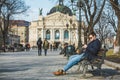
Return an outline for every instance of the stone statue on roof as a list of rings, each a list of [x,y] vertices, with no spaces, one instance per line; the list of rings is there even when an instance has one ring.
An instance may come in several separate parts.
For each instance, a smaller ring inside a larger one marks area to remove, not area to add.
[[[64,0],[59,0],[59,5],[63,5]]]
[[[39,9],[39,15],[42,15],[42,10],[44,9],[40,8]]]

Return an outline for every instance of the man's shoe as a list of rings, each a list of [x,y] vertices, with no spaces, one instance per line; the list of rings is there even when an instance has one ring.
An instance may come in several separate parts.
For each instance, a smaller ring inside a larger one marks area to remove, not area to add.
[[[59,70],[55,72],[52,73],[57,76],[61,75],[65,75],[66,73],[66,72],[62,70]]]

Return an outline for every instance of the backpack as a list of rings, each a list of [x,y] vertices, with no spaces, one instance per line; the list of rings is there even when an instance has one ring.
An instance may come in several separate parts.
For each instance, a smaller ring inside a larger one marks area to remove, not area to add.
[[[45,41],[44,43],[44,47],[45,49],[49,48],[49,44],[48,41]]]
[[[38,40],[37,45],[41,45],[42,43],[43,42],[39,41]]]
[[[49,45],[48,41],[45,41],[45,46],[48,46]]]

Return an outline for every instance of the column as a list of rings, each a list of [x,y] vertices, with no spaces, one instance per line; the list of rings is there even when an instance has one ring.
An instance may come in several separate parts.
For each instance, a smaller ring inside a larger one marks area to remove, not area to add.
[[[62,29],[60,29],[60,43],[62,40]]]
[[[45,35],[46,32],[46,29],[42,28],[42,32],[41,30],[42,36],[43,41],[46,37],[46,33]]]
[[[63,43],[64,41],[64,29],[61,30],[61,37],[62,35],[61,40]]]
[[[50,41],[53,42],[53,29],[51,27],[50,32]]]
[[[54,37],[54,27],[52,30],[52,40],[53,42],[55,38]]]
[[[68,41],[71,45],[71,30],[69,30],[69,41]]]
[[[42,27],[41,35],[42,33],[41,38],[43,41],[44,37],[44,29]]]

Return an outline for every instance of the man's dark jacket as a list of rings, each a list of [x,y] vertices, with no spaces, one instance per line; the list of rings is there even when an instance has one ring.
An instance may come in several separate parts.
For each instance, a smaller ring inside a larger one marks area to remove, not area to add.
[[[94,58],[92,57],[97,56],[99,49],[100,51],[101,46],[101,42],[97,39],[95,40],[94,40],[88,44],[88,45],[84,53],[86,54],[89,59]]]

